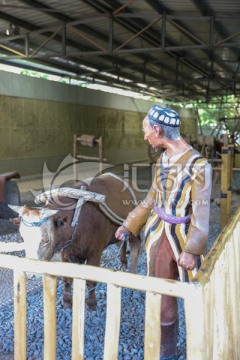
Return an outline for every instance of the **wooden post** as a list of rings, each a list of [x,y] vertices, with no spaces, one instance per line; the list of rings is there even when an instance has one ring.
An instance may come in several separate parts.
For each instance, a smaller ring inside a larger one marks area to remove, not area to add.
[[[186,321],[186,329],[187,351],[187,359],[202,360],[206,360],[205,351],[205,331],[204,310],[202,286],[194,283],[189,283],[189,289],[184,300],[185,315]]]
[[[206,283],[203,286],[203,299],[205,322],[205,329],[207,329],[207,339],[206,337],[207,344],[205,352],[205,360],[211,360],[215,357],[213,357],[214,337],[214,309],[216,298],[215,290],[213,284],[214,282],[213,275],[210,280]]]
[[[228,148],[228,183],[227,200],[227,218],[229,221],[231,214],[231,209],[232,191],[232,181],[233,163],[233,155],[234,147],[233,145],[229,145]]]
[[[113,284],[108,284],[107,289],[107,303],[106,326],[105,334],[104,351],[104,360],[118,360],[118,350],[120,330],[121,305],[121,288]]]
[[[85,298],[86,280],[74,279],[73,282],[73,290],[72,323],[72,360],[84,360],[84,323],[85,319],[84,315],[85,311]]]
[[[73,154],[74,162],[73,166],[74,174],[74,179],[75,181],[78,180],[77,167],[77,163],[76,165],[77,159],[77,134],[74,134],[73,143]]]
[[[240,242],[239,238],[240,230],[240,220],[237,225],[233,231],[233,238],[234,248],[233,253],[234,251],[236,269],[235,270],[235,279],[233,279],[233,281],[235,280],[235,299],[234,299],[237,305],[237,313],[234,314],[236,320],[235,320],[237,324],[237,331],[235,343],[236,343],[236,350],[237,354],[236,359],[240,359],[240,333],[239,329],[240,317],[240,306],[239,308],[240,300],[240,249]]]
[[[237,270],[239,265],[236,261],[236,249],[234,239],[232,233],[232,238],[230,239],[229,248],[228,266],[229,280],[231,281],[227,281],[228,292],[229,294],[229,298],[227,310],[229,318],[229,324],[231,331],[230,337],[232,341],[231,342],[232,359],[238,358],[239,353],[238,328],[239,320],[237,315],[239,312],[238,308],[239,308],[238,294],[239,290],[239,285],[237,281]]]
[[[26,360],[26,280],[25,273],[21,271],[14,270],[14,360]]]
[[[101,135],[98,140],[99,150],[99,173],[102,174],[103,170],[103,143]]]
[[[44,360],[49,360],[56,359],[56,291],[57,277],[48,275],[43,275],[43,289],[44,311]]]
[[[214,340],[213,355],[213,359],[232,359],[232,356],[227,356],[229,349],[229,325],[227,322],[228,303],[228,299],[227,282],[229,281],[226,260],[225,250],[221,254],[216,263],[213,272],[211,276],[214,280],[213,284],[214,288],[215,299],[216,299],[213,310],[214,312]]]
[[[223,229],[227,223],[228,222],[227,213],[227,205],[228,185],[229,177],[228,172],[229,170],[228,147],[222,147],[222,154],[221,173],[221,194],[220,213],[220,221],[221,229]]]
[[[160,359],[160,354],[161,332],[161,301],[162,295],[155,293],[150,292],[146,292],[145,309],[145,323],[144,346],[144,360]]]

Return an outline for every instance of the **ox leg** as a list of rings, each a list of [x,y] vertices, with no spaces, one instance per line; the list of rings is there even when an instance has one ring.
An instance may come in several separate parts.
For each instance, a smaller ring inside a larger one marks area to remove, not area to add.
[[[71,308],[72,304],[72,282],[73,282],[71,278],[63,278],[64,284],[63,302],[63,303],[64,308]]]
[[[138,258],[140,254],[141,250],[141,241],[139,237],[132,236],[129,242],[130,246],[130,254],[131,256],[129,272],[135,273],[137,272]]]
[[[87,282],[88,292],[88,297],[86,302],[87,302],[88,307],[89,311],[95,311],[96,309],[97,301],[96,297],[95,288],[97,283],[95,282],[89,282],[91,281]]]
[[[95,311],[96,309],[97,301],[96,297],[95,288],[97,284],[96,282],[89,281],[87,282],[88,292],[88,297],[86,301],[89,311]],[[98,266],[99,268],[100,262],[100,257],[90,258],[87,260],[87,264],[93,266]]]
[[[71,308],[72,304],[72,282],[73,282],[72,278],[68,278],[64,277],[63,280],[64,285],[63,300],[63,304],[64,308]],[[69,262],[68,255],[63,252],[61,254],[61,258],[63,262]]]

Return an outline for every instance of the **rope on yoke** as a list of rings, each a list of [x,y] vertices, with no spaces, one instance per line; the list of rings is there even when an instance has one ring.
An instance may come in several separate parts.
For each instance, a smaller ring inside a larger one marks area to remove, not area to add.
[[[99,203],[99,207],[104,214],[111,220],[121,226],[124,221],[124,219],[119,216],[112,211],[107,205],[104,201],[103,203]],[[129,192],[131,196],[132,200],[132,204],[135,208],[137,206],[138,202],[134,192],[132,189],[129,184],[120,177],[112,173],[106,173],[102,175],[105,175],[110,176],[114,178],[123,183],[125,187]]]
[[[112,221],[119,225],[123,225],[122,224],[124,220],[124,219],[120,217],[116,214],[108,207],[106,203],[101,203],[103,204],[99,204],[99,207],[100,209],[104,214],[105,215]]]
[[[102,175],[107,175],[112,177],[118,180],[123,183],[126,188],[129,192],[131,196],[133,201],[132,204],[135,208],[137,206],[138,202],[135,194],[133,190],[129,184],[120,177],[112,173],[106,173]]]
[[[78,200],[77,205],[75,209],[73,219],[71,225],[73,227],[78,225],[78,220],[82,206],[85,202],[84,196],[80,196]],[[84,191],[86,188],[82,186],[81,189],[84,188],[85,188]]]

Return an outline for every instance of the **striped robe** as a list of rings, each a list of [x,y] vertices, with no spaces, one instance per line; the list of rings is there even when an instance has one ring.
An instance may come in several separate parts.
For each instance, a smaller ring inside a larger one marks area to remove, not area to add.
[[[133,234],[137,235],[145,223],[145,230],[147,261],[149,275],[154,275],[155,256],[164,230],[177,260],[182,251],[198,255],[198,268],[205,252],[208,238],[209,218],[211,187],[211,167],[203,156],[193,148],[189,148],[175,163],[168,167],[164,167],[162,163],[162,154],[156,165],[155,177],[151,188],[146,198],[128,216],[124,224]],[[170,224],[160,219],[153,208],[154,202],[159,207],[164,208],[165,213],[180,217],[190,215],[191,219],[189,224]],[[180,279],[186,281],[192,280],[197,270],[187,271],[178,266]]]

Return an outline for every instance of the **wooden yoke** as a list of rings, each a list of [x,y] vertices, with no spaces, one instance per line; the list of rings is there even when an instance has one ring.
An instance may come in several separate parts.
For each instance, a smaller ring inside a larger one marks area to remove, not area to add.
[[[48,201],[49,198],[62,197],[66,196],[72,198],[79,199],[79,197],[83,197],[85,202],[88,201],[92,201],[97,203],[101,203],[105,202],[105,195],[100,194],[81,189],[63,187],[62,188],[54,189],[45,192],[39,195],[35,198],[35,203],[39,204]]]

